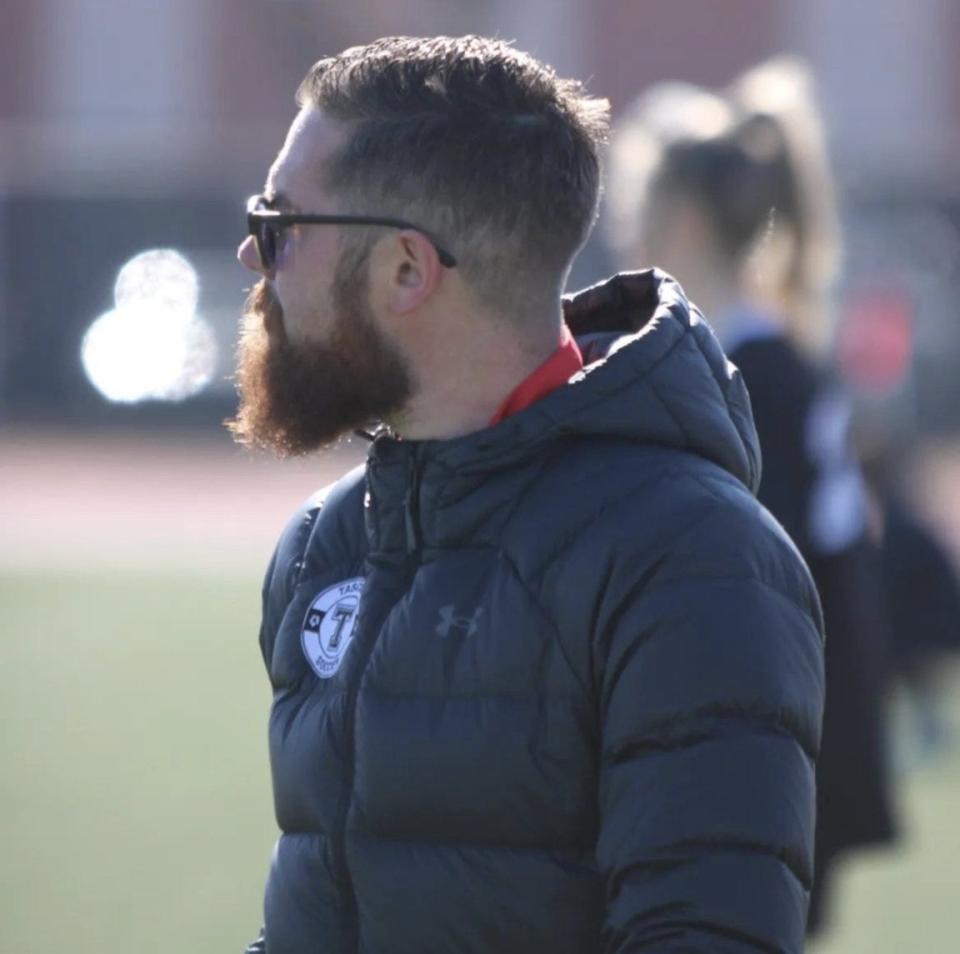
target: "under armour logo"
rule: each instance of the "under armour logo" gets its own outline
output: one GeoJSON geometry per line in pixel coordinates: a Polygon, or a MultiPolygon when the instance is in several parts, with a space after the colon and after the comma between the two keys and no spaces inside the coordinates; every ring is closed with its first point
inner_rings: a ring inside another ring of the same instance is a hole
{"type": "Polygon", "coordinates": [[[483,611],[482,607],[478,608],[472,616],[456,616],[454,605],[448,605],[439,610],[440,622],[434,631],[443,638],[448,637],[452,629],[463,629],[468,637],[476,634],[479,628],[478,621],[483,611]]]}

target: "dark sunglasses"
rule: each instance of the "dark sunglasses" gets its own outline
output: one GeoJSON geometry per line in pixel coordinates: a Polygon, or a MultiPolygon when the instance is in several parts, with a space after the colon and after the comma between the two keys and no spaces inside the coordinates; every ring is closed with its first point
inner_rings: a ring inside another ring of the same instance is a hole
{"type": "Polygon", "coordinates": [[[428,231],[410,222],[395,218],[357,215],[291,213],[279,211],[270,207],[270,201],[262,195],[254,195],[247,201],[247,220],[249,234],[254,237],[262,267],[268,271],[273,271],[276,261],[279,234],[287,226],[299,224],[378,226],[414,230],[424,235],[436,249],[440,263],[449,269],[456,266],[456,259],[440,245],[428,231]]]}

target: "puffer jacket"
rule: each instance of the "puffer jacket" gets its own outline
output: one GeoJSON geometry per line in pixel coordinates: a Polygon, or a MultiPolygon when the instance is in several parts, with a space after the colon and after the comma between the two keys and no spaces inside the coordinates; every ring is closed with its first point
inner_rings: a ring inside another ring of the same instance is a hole
{"type": "Polygon", "coordinates": [[[279,543],[265,581],[261,646],[274,692],[269,737],[279,838],[265,890],[265,930],[252,948],[272,954],[543,954],[802,951],[812,865],[815,774],[823,695],[822,619],[810,575],[790,540],[753,496],[759,477],[759,455],[746,389],[704,322],[670,277],[652,270],[619,276],[565,301],[565,316],[589,364],[571,383],[494,427],[449,441],[374,440],[366,464],[296,514],[279,543]]]}

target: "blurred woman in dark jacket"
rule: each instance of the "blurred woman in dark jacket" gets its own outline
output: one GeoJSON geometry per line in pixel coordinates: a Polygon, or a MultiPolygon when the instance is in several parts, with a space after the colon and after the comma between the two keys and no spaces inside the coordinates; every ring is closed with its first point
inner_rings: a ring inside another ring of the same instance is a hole
{"type": "Polygon", "coordinates": [[[799,61],[783,58],[756,67],[722,94],[679,83],[658,85],[636,102],[617,130],[612,149],[608,211],[611,239],[623,267],[655,264],[683,277],[686,292],[708,316],[730,359],[741,369],[749,389],[764,460],[759,497],[790,533],[811,568],[825,612],[827,681],[823,741],[818,770],[818,814],[815,881],[808,928],[813,934],[823,921],[825,892],[833,862],[844,851],[893,839],[883,699],[887,649],[877,550],[868,537],[863,483],[848,437],[849,407],[819,371],[829,332],[828,296],[838,257],[837,227],[830,177],[807,72],[799,61]]]}
{"type": "Polygon", "coordinates": [[[952,744],[950,719],[942,709],[951,672],[960,652],[960,579],[954,559],[932,523],[910,503],[916,479],[911,467],[913,452],[908,438],[899,435],[884,421],[869,424],[858,422],[857,442],[867,487],[872,535],[880,541],[882,582],[891,637],[888,682],[898,690],[897,697],[902,708],[894,754],[896,770],[904,772],[945,754],[952,744]]]}

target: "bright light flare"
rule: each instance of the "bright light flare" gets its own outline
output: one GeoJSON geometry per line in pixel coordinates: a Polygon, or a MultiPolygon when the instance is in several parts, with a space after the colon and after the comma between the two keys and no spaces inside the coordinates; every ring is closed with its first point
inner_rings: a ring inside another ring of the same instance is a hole
{"type": "Polygon", "coordinates": [[[118,274],[114,289],[115,305],[118,310],[125,310],[146,302],[157,304],[169,313],[193,316],[198,304],[199,282],[196,270],[183,255],[172,249],[152,249],[136,255],[123,266],[118,274]]]}
{"type": "Polygon", "coordinates": [[[210,382],[216,363],[216,343],[208,324],[192,316],[187,321],[155,305],[143,304],[136,310],[113,310],[99,317],[91,326],[84,337],[81,349],[83,366],[90,381],[104,397],[114,402],[133,403],[149,399],[178,401],[198,393],[210,382]]]}
{"type": "Polygon", "coordinates": [[[81,345],[81,359],[88,379],[107,400],[123,403],[157,400],[179,401],[198,393],[211,382],[217,361],[217,346],[211,327],[195,313],[199,291],[199,281],[195,270],[185,257],[172,249],[157,249],[138,254],[121,269],[115,285],[115,308],[96,319],[87,330],[81,345]]]}

